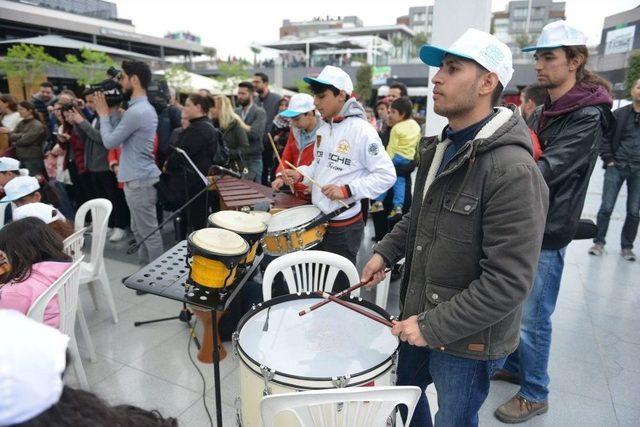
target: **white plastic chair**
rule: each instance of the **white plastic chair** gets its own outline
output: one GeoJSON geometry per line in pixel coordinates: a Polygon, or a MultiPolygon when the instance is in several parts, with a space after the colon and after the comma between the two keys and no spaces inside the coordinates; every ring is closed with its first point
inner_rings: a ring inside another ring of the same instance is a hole
{"type": "MultiPolygon", "coordinates": [[[[307,250],[286,254],[272,261],[265,270],[263,277],[263,301],[271,299],[272,282],[277,273],[282,272],[290,293],[322,291],[331,292],[337,275],[341,271],[346,274],[350,285],[354,285],[360,282],[358,271],[351,261],[344,257],[330,252],[313,250],[307,250]]],[[[359,288],[351,294],[359,297],[359,288]]]]}
{"type": "Polygon", "coordinates": [[[59,330],[70,337],[69,347],[73,360],[72,360],[76,375],[81,387],[89,390],[89,386],[79,353],[75,336],[75,324],[76,312],[78,304],[78,297],[80,266],[82,262],[82,257],[77,260],[42,294],[35,300],[27,312],[27,316],[39,322],[43,322],[45,310],[49,302],[57,295],[60,311],[59,326],[59,330]]]}
{"type": "MultiPolygon", "coordinates": [[[[391,271],[386,275],[385,279],[375,286],[376,292],[376,299],[375,301],[376,305],[385,309],[387,304],[389,288],[391,279],[391,271]]],[[[398,262],[400,264],[404,264],[405,260],[404,258],[398,262]]]]}
{"type": "MultiPolygon", "coordinates": [[[[63,251],[75,261],[83,257],[82,250],[84,243],[84,232],[87,230],[85,226],[68,237],[63,242],[63,251]]],[[[96,360],[96,355],[95,350],[84,314],[81,303],[78,303],[77,312],[77,318],[89,355],[90,361],[95,362],[96,360]]]]}
{"type": "Polygon", "coordinates": [[[104,261],[104,249],[108,227],[108,219],[112,210],[112,205],[109,200],[102,198],[90,200],[81,205],[76,214],[75,219],[75,228],[77,232],[84,227],[87,214],[91,211],[92,223],[92,233],[90,258],[88,262],[83,262],[81,266],[80,280],[80,284],[89,284],[89,288],[95,308],[98,309],[97,295],[93,286],[93,282],[99,282],[111,311],[114,323],[118,323],[118,317],[114,299],[111,291],[108,277],[106,271],[104,261]]]}
{"type": "Polygon", "coordinates": [[[406,405],[408,409],[408,415],[405,425],[409,425],[421,392],[420,388],[413,386],[391,386],[387,387],[359,387],[299,392],[271,395],[263,398],[260,405],[263,427],[271,427],[275,425],[274,420],[278,413],[285,411],[290,412],[297,419],[301,426],[308,427],[382,427],[387,426],[387,420],[397,405],[406,405]]]}

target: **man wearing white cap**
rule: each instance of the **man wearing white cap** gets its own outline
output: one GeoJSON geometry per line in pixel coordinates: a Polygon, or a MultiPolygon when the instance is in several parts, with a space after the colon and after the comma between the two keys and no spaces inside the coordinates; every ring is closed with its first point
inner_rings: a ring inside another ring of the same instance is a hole
{"type": "Polygon", "coordinates": [[[585,34],[563,21],[556,21],[545,26],[535,46],[527,47],[523,51],[535,51],[534,58],[538,84],[547,89],[548,95],[546,102],[535,110],[530,122],[539,139],[543,152],[537,164],[549,188],[549,207],[534,285],[524,305],[519,347],[508,359],[503,370],[494,378],[518,384],[522,387],[515,396],[495,411],[496,417],[507,424],[523,422],[548,410],[549,378],[547,370],[551,340],[551,316],[554,311],[562,275],[566,248],[576,234],[589,182],[597,157],[602,138],[612,120],[610,109],[612,102],[609,83],[586,69],[588,54],[585,34]]]}
{"type": "MultiPolygon", "coordinates": [[[[397,371],[397,385],[417,385],[423,390],[433,382],[438,394],[437,426],[477,426],[479,410],[487,396],[491,377],[517,347],[522,304],[532,284],[541,243],[547,206],[548,190],[532,156],[532,146],[528,128],[516,108],[495,107],[513,72],[511,50],[492,35],[470,28],[448,49],[428,45],[421,47],[420,58],[428,65],[440,68],[433,78],[434,111],[448,119],[448,125],[439,136],[422,141],[412,209],[374,249],[374,254],[362,272],[362,280],[377,282],[384,277],[384,268],[406,257],[405,272],[401,287],[402,315],[391,331],[401,339],[397,371]]],[[[422,393],[410,426],[431,426],[427,397],[422,393]]]]}
{"type": "MultiPolygon", "coordinates": [[[[344,256],[355,264],[358,250],[361,244],[364,227],[360,199],[374,199],[389,189],[394,183],[396,178],[394,166],[385,150],[375,129],[368,121],[363,107],[351,95],[353,91],[353,84],[348,74],[339,68],[327,65],[316,78],[304,77],[314,95],[314,104],[326,123],[317,130],[316,134],[314,162],[310,165],[299,167],[303,174],[313,179],[320,184],[321,188],[314,185],[312,189],[312,203],[326,214],[342,208],[340,201],[354,205],[330,221],[327,232],[319,249],[335,253],[344,256]]],[[[341,273],[335,283],[333,290],[344,289],[350,285],[346,279],[346,275],[341,273]]],[[[303,176],[294,170],[286,169],[284,174],[298,183],[302,180],[303,176]]],[[[311,185],[311,181],[305,178],[303,182],[307,185],[311,185]]]]}
{"type": "Polygon", "coordinates": [[[316,111],[313,97],[304,93],[300,93],[292,96],[287,110],[281,112],[280,116],[290,119],[291,131],[281,157],[284,165],[279,165],[276,169],[276,178],[271,185],[274,190],[279,191],[285,185],[293,185],[294,191],[296,197],[310,201],[310,192],[307,186],[300,182],[296,183],[284,176],[283,169],[287,168],[287,161],[297,167],[309,165],[313,162],[314,156],[314,145],[316,141],[316,135],[317,131],[324,122],[316,111]]]}

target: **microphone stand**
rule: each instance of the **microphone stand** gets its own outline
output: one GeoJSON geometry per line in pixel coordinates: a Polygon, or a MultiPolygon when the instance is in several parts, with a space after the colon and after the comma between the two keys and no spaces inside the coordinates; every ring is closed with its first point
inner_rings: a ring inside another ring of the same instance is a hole
{"type": "MultiPolygon", "coordinates": [[[[180,148],[176,147],[171,147],[180,154],[181,154],[199,176],[206,186],[198,192],[190,199],[177,209],[151,232],[140,241],[129,247],[125,253],[132,254],[136,252],[144,242],[154,234],[159,231],[162,227],[175,218],[187,208],[187,215],[191,204],[209,189],[214,184],[209,182],[205,176],[200,172],[186,152],[180,148]]],[[[200,350],[201,346],[191,322],[192,317],[192,313],[188,308],[184,301],[181,310],[178,316],[175,316],[144,321],[137,321],[133,323],[135,327],[147,324],[173,320],[179,320],[186,323],[189,329],[189,332],[193,339],[198,350],[200,350]]],[[[188,194],[186,169],[183,169],[185,184],[185,194],[188,194]]],[[[188,224],[193,227],[188,218],[184,225],[188,224]]]]}

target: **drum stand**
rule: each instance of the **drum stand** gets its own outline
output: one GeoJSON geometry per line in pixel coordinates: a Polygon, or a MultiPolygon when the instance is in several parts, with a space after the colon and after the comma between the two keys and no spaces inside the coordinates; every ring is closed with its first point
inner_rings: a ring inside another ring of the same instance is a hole
{"type": "MultiPolygon", "coordinates": [[[[181,241],[155,260],[125,280],[124,285],[131,289],[182,302],[185,307],[189,304],[211,311],[213,347],[214,382],[217,426],[222,427],[222,409],[219,358],[218,325],[217,312],[222,312],[226,310],[261,262],[263,255],[257,255],[252,266],[241,277],[237,277],[234,285],[222,291],[218,291],[192,284],[189,278],[189,270],[187,266],[187,246],[186,241],[181,241]]],[[[170,320],[175,318],[158,319],[154,321],[170,320]]],[[[138,322],[142,324],[155,322],[138,322]]]]}

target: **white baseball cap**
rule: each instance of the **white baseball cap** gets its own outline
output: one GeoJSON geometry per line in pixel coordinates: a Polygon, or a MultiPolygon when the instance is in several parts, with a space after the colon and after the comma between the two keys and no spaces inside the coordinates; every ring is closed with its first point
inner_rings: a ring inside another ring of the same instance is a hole
{"type": "Polygon", "coordinates": [[[327,65],[316,78],[308,77],[304,77],[303,80],[307,83],[315,82],[327,85],[330,85],[350,95],[353,93],[353,84],[348,74],[338,67],[327,65]]]}
{"type": "Polygon", "coordinates": [[[563,20],[559,20],[548,24],[544,27],[535,46],[531,46],[520,49],[524,52],[527,52],[542,49],[552,49],[564,46],[586,46],[587,40],[587,36],[581,31],[569,25],[563,20]]]}
{"type": "Polygon", "coordinates": [[[287,118],[293,118],[305,113],[315,110],[314,100],[312,96],[304,93],[300,93],[292,96],[289,102],[288,109],[281,112],[280,115],[287,118]]]}
{"type": "Polygon", "coordinates": [[[40,189],[38,181],[35,177],[27,176],[18,176],[9,181],[4,187],[5,197],[0,200],[0,202],[12,202],[26,196],[31,194],[40,189]]]}
{"type": "Polygon", "coordinates": [[[35,203],[29,203],[16,208],[13,212],[13,220],[18,220],[29,217],[34,217],[38,218],[47,224],[50,224],[58,220],[67,220],[56,208],[51,205],[39,202],[35,203]]]}
{"type": "Polygon", "coordinates": [[[7,157],[0,157],[0,172],[17,171],[20,169],[20,162],[17,160],[13,158],[7,157]]]}
{"type": "Polygon", "coordinates": [[[4,343],[0,347],[0,426],[5,426],[22,423],[37,417],[59,401],[63,388],[62,376],[66,365],[66,354],[69,338],[56,329],[33,320],[18,311],[7,309],[0,309],[0,342],[4,343]]]}
{"type": "Polygon", "coordinates": [[[430,45],[423,45],[420,50],[419,57],[425,64],[436,67],[440,67],[445,56],[449,54],[474,61],[489,71],[495,73],[503,87],[506,88],[508,83],[511,79],[514,71],[512,63],[512,53],[508,46],[491,34],[472,28],[470,28],[447,49],[442,48],[430,45]]]}

